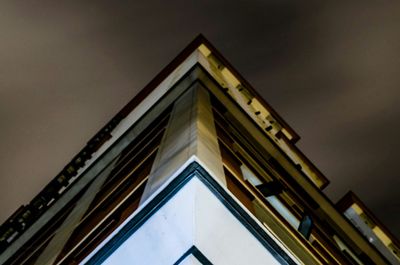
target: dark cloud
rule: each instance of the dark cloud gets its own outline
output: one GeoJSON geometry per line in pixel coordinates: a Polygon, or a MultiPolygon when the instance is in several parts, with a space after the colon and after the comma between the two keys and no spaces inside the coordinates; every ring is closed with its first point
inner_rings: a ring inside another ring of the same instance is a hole
{"type": "Polygon", "coordinates": [[[294,1],[156,1],[112,2],[100,1],[95,4],[82,1],[2,2],[0,10],[0,119],[2,126],[0,132],[1,220],[5,219],[20,205],[28,202],[69,160],[100,127],[107,121],[192,39],[200,32],[204,33],[211,41],[297,131],[302,137],[298,145],[332,181],[326,192],[335,201],[349,189],[353,189],[396,235],[400,234],[399,176],[396,165],[400,145],[399,136],[400,109],[397,102],[400,97],[400,31],[400,6],[397,2],[382,1],[373,3],[304,1],[301,5],[294,1]]]}

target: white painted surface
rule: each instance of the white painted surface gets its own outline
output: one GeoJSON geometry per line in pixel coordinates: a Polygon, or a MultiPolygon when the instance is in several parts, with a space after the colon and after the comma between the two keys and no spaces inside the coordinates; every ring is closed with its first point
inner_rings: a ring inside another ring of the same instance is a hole
{"type": "MultiPolygon", "coordinates": [[[[195,176],[180,190],[111,255],[103,264],[145,264],[154,265],[163,264],[170,265],[177,261],[193,244],[215,265],[244,265],[279,264],[264,246],[243,226],[211,191],[195,176]]],[[[180,264],[196,264],[193,259],[184,260],[180,264]]]]}
{"type": "MultiPolygon", "coordinates": [[[[196,193],[195,244],[212,263],[217,265],[221,264],[240,265],[280,264],[276,260],[265,248],[247,229],[241,222],[234,217],[231,213],[203,183],[196,185],[196,193]]],[[[200,182],[196,179],[195,181],[200,182]]]]}
{"type": "Polygon", "coordinates": [[[190,255],[186,257],[183,261],[178,264],[180,265],[200,265],[203,263],[200,263],[198,259],[192,255],[190,255]]]}
{"type": "Polygon", "coordinates": [[[136,264],[145,265],[172,264],[178,260],[193,244],[195,199],[193,181],[184,187],[148,220],[103,263],[106,264],[114,265],[119,264],[136,264]]]}

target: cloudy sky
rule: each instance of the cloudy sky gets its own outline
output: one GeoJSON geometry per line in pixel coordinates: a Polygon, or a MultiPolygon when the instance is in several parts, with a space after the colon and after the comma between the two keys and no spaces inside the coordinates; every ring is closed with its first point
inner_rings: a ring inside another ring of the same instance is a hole
{"type": "Polygon", "coordinates": [[[400,1],[380,1],[355,3],[359,1],[297,1],[279,0],[229,1],[160,1],[148,0],[129,3],[76,1],[1,1],[0,9],[0,222],[4,221],[17,207],[28,202],[45,186],[103,125],[141,89],[199,33],[203,33],[302,137],[298,145],[332,182],[325,192],[335,202],[351,188],[399,238],[400,232],[400,175],[398,167],[400,145],[400,1]]]}

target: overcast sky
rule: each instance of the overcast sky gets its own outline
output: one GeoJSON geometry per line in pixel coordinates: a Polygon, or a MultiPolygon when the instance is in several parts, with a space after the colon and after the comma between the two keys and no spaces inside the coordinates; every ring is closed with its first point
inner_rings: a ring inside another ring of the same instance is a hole
{"type": "Polygon", "coordinates": [[[93,135],[168,63],[199,33],[203,33],[301,136],[298,146],[331,181],[325,192],[335,202],[351,188],[399,238],[400,232],[400,174],[398,169],[400,142],[400,1],[381,1],[354,3],[360,1],[269,1],[265,0],[245,1],[157,1],[148,1],[121,1],[87,3],[79,1],[1,1],[0,9],[0,222],[4,221],[19,206],[27,203],[59,172],[93,135]]]}

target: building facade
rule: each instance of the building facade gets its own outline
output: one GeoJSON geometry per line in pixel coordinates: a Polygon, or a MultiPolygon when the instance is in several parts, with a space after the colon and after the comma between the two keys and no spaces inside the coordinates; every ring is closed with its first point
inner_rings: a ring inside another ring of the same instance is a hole
{"type": "Polygon", "coordinates": [[[0,228],[0,264],[233,264],[400,264],[398,241],[376,220],[365,231],[366,216],[360,201],[335,205],[324,195],[323,190],[329,182],[326,178],[295,145],[300,136],[275,112],[204,37],[199,36],[187,47],[104,127],[40,193],[28,205],[20,207],[0,228]]]}

